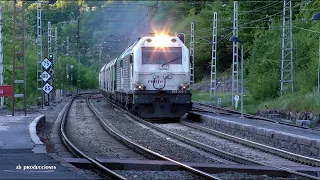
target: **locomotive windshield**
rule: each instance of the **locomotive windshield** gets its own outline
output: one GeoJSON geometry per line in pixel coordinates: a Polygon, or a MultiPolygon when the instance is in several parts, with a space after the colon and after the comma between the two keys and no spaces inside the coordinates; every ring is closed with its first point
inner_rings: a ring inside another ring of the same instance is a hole
{"type": "Polygon", "coordinates": [[[142,47],[142,64],[182,64],[182,48],[180,47],[163,47],[159,48],[151,47],[142,47]]]}

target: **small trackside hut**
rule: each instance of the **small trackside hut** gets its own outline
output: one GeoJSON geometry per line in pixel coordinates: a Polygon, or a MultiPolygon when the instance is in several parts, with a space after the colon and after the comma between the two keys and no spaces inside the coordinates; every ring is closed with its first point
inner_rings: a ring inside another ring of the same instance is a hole
{"type": "Polygon", "coordinates": [[[154,35],[156,34],[148,34],[147,36],[140,38],[129,47],[118,57],[102,67],[99,75],[100,89],[105,96],[128,110],[137,114],[141,117],[146,119],[179,118],[191,109],[191,94],[189,89],[190,81],[190,58],[188,49],[178,37],[166,34],[154,35]]]}

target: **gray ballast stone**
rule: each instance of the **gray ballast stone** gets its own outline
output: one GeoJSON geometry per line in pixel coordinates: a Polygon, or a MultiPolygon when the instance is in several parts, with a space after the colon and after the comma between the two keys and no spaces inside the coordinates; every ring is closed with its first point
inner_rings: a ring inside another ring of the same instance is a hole
{"type": "Polygon", "coordinates": [[[258,127],[254,125],[243,124],[234,121],[228,120],[228,117],[225,117],[226,119],[215,117],[208,115],[199,114],[202,121],[209,122],[220,129],[227,131],[236,131],[244,135],[248,135],[254,137],[258,137],[271,140],[271,142],[278,143],[282,146],[289,147],[295,147],[307,153],[320,156],[320,140],[313,138],[294,134],[296,130],[294,128],[292,133],[282,132],[277,129],[275,130],[266,128],[258,127]]]}

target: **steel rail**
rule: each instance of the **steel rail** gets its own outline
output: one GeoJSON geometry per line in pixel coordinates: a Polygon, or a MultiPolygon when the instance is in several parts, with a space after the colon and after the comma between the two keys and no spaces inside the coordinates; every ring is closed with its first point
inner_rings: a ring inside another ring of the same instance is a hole
{"type": "Polygon", "coordinates": [[[182,136],[171,132],[156,126],[150,123],[143,120],[141,120],[145,122],[140,122],[159,131],[170,136],[195,147],[199,148],[212,153],[215,154],[220,155],[225,158],[228,159],[233,160],[240,163],[244,163],[249,165],[253,165],[253,164],[271,167],[277,169],[282,170],[286,172],[294,175],[298,177],[298,178],[307,179],[313,179],[320,180],[320,178],[295,171],[289,168],[271,165],[264,163],[258,162],[236,155],[226,152],[223,151],[213,147],[200,143],[188,138],[182,136]]]}
{"type": "MultiPolygon", "coordinates": [[[[193,107],[197,109],[202,110],[207,112],[216,113],[216,112],[203,109],[200,109],[202,108],[198,106],[204,106],[209,108],[216,109],[223,111],[226,111],[226,113],[217,112],[219,113],[217,114],[222,114],[229,115],[238,114],[240,115],[241,113],[237,111],[229,109],[219,107],[212,105],[205,104],[197,102],[193,102],[193,107]]],[[[274,123],[281,124],[285,125],[299,128],[312,130],[316,131],[320,131],[319,129],[312,128],[301,126],[296,125],[284,122],[278,121],[263,117],[259,116],[257,116],[253,115],[245,113],[243,114],[245,118],[255,119],[260,120],[266,121],[274,123]]]]}
{"type": "Polygon", "coordinates": [[[320,167],[320,160],[318,159],[312,158],[297,154],[293,153],[280,149],[275,148],[273,147],[258,143],[244,139],[234,136],[224,133],[211,129],[208,128],[183,121],[180,121],[180,123],[186,126],[190,127],[194,129],[200,130],[209,134],[220,137],[221,138],[229,140],[236,142],[240,144],[243,144],[247,146],[262,150],[262,151],[271,153],[277,155],[281,157],[284,157],[290,160],[298,162],[302,162],[309,165],[316,166],[320,167]]]}
{"type": "MultiPolygon", "coordinates": [[[[157,157],[157,158],[166,160],[173,163],[178,165],[187,170],[197,175],[207,179],[219,180],[219,178],[202,171],[194,168],[190,166],[183,163],[179,162],[148,149],[136,143],[135,143],[126,137],[116,130],[115,129],[111,124],[106,122],[102,117],[102,116],[96,108],[94,108],[89,102],[89,105],[92,109],[93,113],[95,113],[105,129],[109,129],[108,132],[110,131],[113,135],[125,142],[130,144],[130,146],[134,147],[134,150],[138,150],[139,152],[144,151],[146,152],[144,154],[148,153],[151,156],[157,157]]],[[[135,116],[124,110],[108,100],[109,99],[103,98],[115,107],[117,107],[119,111],[123,112],[125,114],[134,118],[135,116]]]]}
{"type": "MultiPolygon", "coordinates": [[[[121,108],[118,108],[118,110],[126,114],[132,118],[140,123],[152,128],[160,132],[179,140],[185,143],[203,150],[207,151],[224,158],[227,159],[244,164],[252,165],[257,164],[255,165],[260,165],[270,167],[284,171],[300,179],[309,179],[320,180],[320,178],[306,174],[295,171],[289,168],[271,165],[264,163],[258,162],[236,155],[229,153],[207,145],[202,143],[197,142],[193,140],[182,136],[172,132],[168,131],[157,126],[138,117],[121,108]]],[[[110,102],[112,104],[117,107],[119,106],[117,106],[110,102]]]]}
{"type": "Polygon", "coordinates": [[[107,168],[100,163],[94,159],[90,157],[77,148],[69,139],[66,134],[65,130],[65,126],[68,114],[72,104],[74,100],[74,96],[71,101],[67,106],[67,107],[63,113],[60,129],[61,133],[61,137],[64,144],[75,156],[84,158],[91,162],[94,166],[100,170],[109,178],[117,180],[126,180],[126,178],[118,174],[107,168]]]}

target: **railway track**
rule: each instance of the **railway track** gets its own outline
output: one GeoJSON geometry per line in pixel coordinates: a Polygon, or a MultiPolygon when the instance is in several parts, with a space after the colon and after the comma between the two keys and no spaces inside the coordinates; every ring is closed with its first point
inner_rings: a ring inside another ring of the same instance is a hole
{"type": "MultiPolygon", "coordinates": [[[[300,179],[320,179],[320,178],[306,174],[295,171],[289,168],[278,166],[268,164],[255,161],[233,154],[226,152],[199,142],[193,140],[169,131],[162,128],[157,125],[153,124],[133,115],[122,109],[119,109],[121,112],[129,116],[135,121],[154,129],[169,136],[179,140],[185,143],[193,146],[203,150],[227,159],[243,164],[256,165],[260,165],[274,168],[274,169],[286,171],[285,172],[292,175],[292,177],[296,177],[300,179]]],[[[305,160],[307,164],[311,164],[315,166],[318,166],[319,162],[306,157],[304,160],[305,160]]],[[[301,161],[302,156],[293,156],[292,153],[290,158],[290,156],[286,157],[290,160],[292,159],[298,162],[301,161]]],[[[280,150],[277,151],[284,153],[282,154],[286,154],[287,153],[280,150]]],[[[264,151],[268,151],[265,148],[264,151]]],[[[276,151],[274,147],[273,149],[275,151],[276,151]]],[[[238,140],[233,140],[236,141],[238,140]]]]}
{"type": "MultiPolygon", "coordinates": [[[[271,153],[257,144],[250,146],[248,140],[247,143],[248,144],[240,143],[246,140],[232,136],[229,136],[229,138],[224,138],[222,134],[213,133],[208,129],[203,130],[191,123],[182,122],[181,124],[161,124],[156,126],[161,128],[174,133],[207,145],[209,147],[214,147],[220,150],[234,154],[244,158],[249,159],[248,161],[243,161],[244,163],[253,164],[255,163],[259,165],[267,165],[285,167],[306,167],[315,166],[320,162],[317,160],[309,158],[310,166],[302,162],[297,161],[299,160],[294,161],[294,158],[299,159],[292,155],[292,159],[280,157],[279,154],[271,153]]],[[[276,152],[279,149],[274,148],[276,152]]]]}
{"type": "Polygon", "coordinates": [[[280,149],[269,146],[251,141],[241,138],[230,135],[211,129],[198,125],[184,121],[181,121],[180,123],[191,128],[196,129],[209,134],[225,139],[241,144],[266,152],[285,158],[289,160],[308,165],[313,166],[320,167],[320,160],[315,158],[312,158],[293,153],[280,149]]]}
{"type": "Polygon", "coordinates": [[[73,98],[66,108],[64,114],[63,112],[63,117],[61,123],[60,132],[61,130],[61,137],[64,144],[70,151],[72,154],[78,157],[84,158],[91,162],[94,167],[103,173],[103,174],[106,178],[118,180],[125,180],[126,178],[105,167],[104,165],[99,162],[94,158],[89,156],[83,152],[71,142],[69,138],[67,137],[65,129],[65,126],[70,108],[74,100],[74,98],[73,98]]]}
{"type": "MultiPolygon", "coordinates": [[[[206,112],[224,115],[230,115],[234,116],[235,115],[240,116],[241,114],[241,112],[225,108],[219,107],[212,105],[205,104],[203,103],[193,102],[193,106],[191,112],[193,111],[198,112],[206,112]]],[[[319,129],[306,127],[304,126],[299,126],[294,124],[286,123],[288,122],[279,121],[263,117],[244,113],[243,115],[245,118],[261,120],[270,122],[278,124],[281,124],[298,128],[307,129],[318,131],[320,131],[319,129]]]]}
{"type": "Polygon", "coordinates": [[[96,109],[89,103],[90,107],[98,118],[100,122],[107,131],[120,141],[124,143],[128,146],[129,146],[136,151],[144,155],[153,159],[160,159],[165,160],[180,166],[184,169],[193,173],[197,175],[202,178],[209,179],[220,179],[204,172],[191,167],[183,163],[174,160],[160,154],[156,152],[150,150],[132,141],[123,135],[111,124],[106,121],[104,121],[103,116],[99,113],[100,112],[96,109]]]}
{"type": "MultiPolygon", "coordinates": [[[[190,172],[199,178],[196,179],[218,179],[218,178],[199,170],[193,168],[187,165],[171,159],[152,151],[137,144],[132,141],[123,135],[115,128],[111,124],[106,121],[104,121],[102,116],[89,102],[89,97],[86,97],[86,102],[89,108],[100,122],[104,129],[108,131],[108,133],[121,142],[135,151],[150,159],[162,159],[179,166],[185,171],[190,172]]],[[[126,179],[125,177],[120,175],[122,173],[118,172],[112,171],[104,166],[102,162],[100,162],[99,158],[90,157],[89,155],[84,153],[77,147],[71,141],[67,136],[67,132],[66,134],[65,129],[66,122],[71,106],[73,99],[66,109],[64,113],[63,118],[61,125],[61,133],[63,141],[68,148],[75,156],[79,157],[84,158],[91,162],[93,166],[103,173],[107,178],[114,179],[126,179]]],[[[90,97],[93,98],[95,97],[90,97]]],[[[83,99],[83,95],[82,96],[83,99]]]]}

